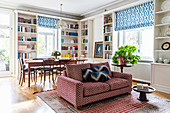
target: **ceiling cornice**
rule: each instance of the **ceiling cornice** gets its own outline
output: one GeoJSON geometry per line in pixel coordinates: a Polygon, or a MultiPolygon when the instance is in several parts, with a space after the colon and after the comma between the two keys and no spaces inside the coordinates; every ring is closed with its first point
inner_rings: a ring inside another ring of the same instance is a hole
{"type": "Polygon", "coordinates": [[[62,17],[67,18],[75,19],[79,20],[83,18],[82,16],[74,14],[69,13],[69,14],[65,12],[62,13],[62,15],[60,15],[60,12],[56,10],[39,7],[36,7],[36,8],[32,6],[27,6],[29,5],[25,6],[27,5],[23,6],[18,6],[14,4],[8,3],[1,1],[0,2],[0,8],[10,9],[12,10],[16,10],[27,11],[37,13],[46,14],[54,16],[62,17]]]}

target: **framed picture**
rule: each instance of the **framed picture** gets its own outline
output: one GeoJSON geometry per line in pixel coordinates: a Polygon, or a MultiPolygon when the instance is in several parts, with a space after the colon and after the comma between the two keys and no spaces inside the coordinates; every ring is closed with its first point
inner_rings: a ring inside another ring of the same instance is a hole
{"type": "Polygon", "coordinates": [[[94,58],[103,58],[103,42],[102,41],[100,42],[95,42],[95,49],[94,54],[94,58]]]}

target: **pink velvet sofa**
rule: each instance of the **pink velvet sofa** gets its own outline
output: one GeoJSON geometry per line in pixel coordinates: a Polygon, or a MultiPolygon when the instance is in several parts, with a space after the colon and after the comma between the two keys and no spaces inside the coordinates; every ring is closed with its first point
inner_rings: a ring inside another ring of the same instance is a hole
{"type": "Polygon", "coordinates": [[[59,76],[57,82],[57,90],[58,96],[63,98],[69,102],[74,105],[75,108],[77,108],[81,106],[86,104],[104,99],[118,95],[131,92],[132,80],[132,75],[118,72],[111,71],[109,66],[109,73],[111,77],[111,79],[105,82],[81,82],[83,81],[81,69],[84,68],[89,68],[93,65],[106,65],[109,63],[105,62],[107,63],[103,63],[91,64],[90,63],[84,64],[71,64],[66,66],[66,71],[64,71],[63,76],[59,76]]]}

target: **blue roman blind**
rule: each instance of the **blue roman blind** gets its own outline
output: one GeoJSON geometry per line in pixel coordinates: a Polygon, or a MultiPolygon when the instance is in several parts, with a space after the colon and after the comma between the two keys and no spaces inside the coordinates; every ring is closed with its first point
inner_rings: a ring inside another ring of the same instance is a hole
{"type": "Polygon", "coordinates": [[[38,26],[48,28],[56,28],[56,25],[59,20],[59,19],[52,18],[40,16],[38,16],[38,26]]]}
{"type": "Polygon", "coordinates": [[[150,2],[149,2],[133,7],[120,11],[116,12],[116,26],[115,30],[117,31],[122,30],[132,29],[144,27],[153,26],[154,24],[154,2],[152,1],[150,2]]]}

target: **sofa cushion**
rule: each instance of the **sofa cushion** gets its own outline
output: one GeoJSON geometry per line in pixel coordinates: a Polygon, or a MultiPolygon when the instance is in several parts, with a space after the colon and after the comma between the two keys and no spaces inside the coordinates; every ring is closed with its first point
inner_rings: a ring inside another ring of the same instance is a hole
{"type": "Polygon", "coordinates": [[[93,72],[93,69],[91,68],[84,68],[86,69],[83,68],[81,69],[82,71],[83,82],[88,82],[92,81],[91,78],[91,72],[93,72]]]}
{"type": "Polygon", "coordinates": [[[109,91],[110,87],[107,83],[99,82],[87,82],[83,83],[84,96],[88,96],[93,95],[100,93],[102,93],[108,91],[109,91]]]}
{"type": "Polygon", "coordinates": [[[108,65],[109,72],[109,76],[112,77],[112,75],[110,67],[108,62],[104,62],[106,63],[92,63],[90,64],[92,68],[93,65],[108,65]]]}
{"type": "Polygon", "coordinates": [[[85,63],[87,64],[68,64],[66,65],[66,69],[67,77],[68,77],[81,81],[83,81],[82,72],[82,70],[80,69],[85,68],[90,68],[90,63],[85,63]]]}
{"type": "Polygon", "coordinates": [[[111,79],[108,72],[106,71],[101,71],[97,72],[90,72],[91,74],[91,79],[96,82],[104,82],[110,79],[111,79]]]}
{"type": "Polygon", "coordinates": [[[111,79],[105,82],[106,83],[110,85],[110,90],[113,90],[125,87],[129,86],[128,80],[120,78],[111,78],[111,79]]]}

